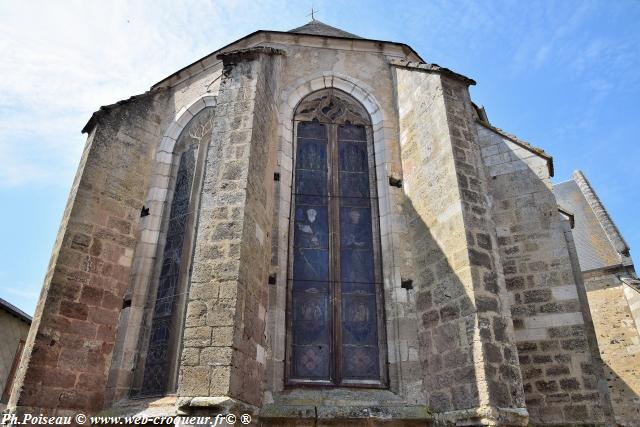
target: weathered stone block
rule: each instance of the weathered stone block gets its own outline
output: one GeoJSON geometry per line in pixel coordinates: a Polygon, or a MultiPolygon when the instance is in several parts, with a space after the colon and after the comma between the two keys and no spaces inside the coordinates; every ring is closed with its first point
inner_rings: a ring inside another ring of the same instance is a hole
{"type": "Polygon", "coordinates": [[[232,300],[217,300],[208,309],[206,317],[206,324],[209,326],[221,327],[222,326],[234,326],[235,308],[236,301],[232,300]]]}
{"type": "Polygon", "coordinates": [[[201,327],[191,327],[185,328],[183,341],[186,347],[203,347],[207,346],[211,344],[211,340],[212,328],[207,326],[201,327]]]}
{"type": "Polygon", "coordinates": [[[195,366],[193,367],[184,367],[181,372],[181,376],[179,389],[179,393],[184,396],[208,396],[210,384],[212,381],[212,376],[209,368],[202,366],[195,366]]]}
{"type": "Polygon", "coordinates": [[[233,350],[229,347],[209,347],[201,349],[200,355],[199,362],[201,366],[207,365],[212,366],[227,366],[231,365],[233,350]]]}

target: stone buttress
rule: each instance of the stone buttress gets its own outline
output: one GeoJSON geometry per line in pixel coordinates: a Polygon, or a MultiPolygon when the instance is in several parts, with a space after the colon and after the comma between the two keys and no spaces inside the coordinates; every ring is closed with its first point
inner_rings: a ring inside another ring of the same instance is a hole
{"type": "Polygon", "coordinates": [[[431,72],[426,68],[400,62],[396,67],[397,91],[404,190],[406,194],[405,208],[413,238],[411,246],[416,287],[421,359],[423,363],[424,383],[429,408],[446,420],[465,420],[485,424],[526,425],[527,417],[511,317],[497,249],[497,239],[486,196],[487,185],[471,113],[471,105],[467,88],[471,81],[452,75],[431,72]]]}
{"type": "Polygon", "coordinates": [[[279,50],[256,48],[222,55],[224,70],[217,101],[212,140],[207,156],[189,296],[187,307],[178,389],[178,407],[186,411],[225,409],[231,411],[238,409],[255,413],[262,403],[262,386],[265,370],[265,352],[264,343],[268,272],[271,255],[272,210],[274,205],[273,172],[275,153],[276,112],[274,98],[278,86],[279,50]]]}

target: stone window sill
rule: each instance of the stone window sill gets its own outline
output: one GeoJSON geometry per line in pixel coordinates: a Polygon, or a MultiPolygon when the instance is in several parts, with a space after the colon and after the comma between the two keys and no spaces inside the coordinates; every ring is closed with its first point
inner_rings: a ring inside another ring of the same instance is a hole
{"type": "Polygon", "coordinates": [[[388,390],[372,389],[346,389],[342,388],[328,389],[297,388],[275,393],[267,393],[265,401],[259,413],[260,419],[269,420],[285,419],[328,420],[332,419],[353,420],[393,420],[418,421],[423,422],[433,419],[426,405],[408,402],[400,396],[388,390]]]}
{"type": "Polygon", "coordinates": [[[149,418],[159,416],[173,416],[178,415],[176,408],[177,397],[174,395],[169,395],[165,396],[142,399],[125,399],[115,404],[111,407],[97,414],[99,416],[110,416],[114,417],[135,416],[145,416],[149,418]]]}

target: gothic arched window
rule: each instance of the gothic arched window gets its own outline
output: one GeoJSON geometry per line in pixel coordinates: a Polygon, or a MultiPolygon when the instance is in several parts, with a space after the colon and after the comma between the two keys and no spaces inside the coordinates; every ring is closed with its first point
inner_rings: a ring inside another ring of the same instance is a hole
{"type": "Polygon", "coordinates": [[[382,279],[375,163],[371,125],[368,113],[359,103],[345,93],[335,89],[325,89],[307,96],[298,106],[294,118],[295,158],[290,229],[290,255],[288,271],[287,342],[287,384],[383,387],[386,382],[386,349],[383,325],[382,279]]]}
{"type": "Polygon", "coordinates": [[[188,290],[189,276],[193,250],[194,233],[202,170],[202,165],[213,126],[213,108],[205,108],[195,115],[181,133],[175,145],[172,184],[170,188],[163,226],[164,243],[158,247],[158,265],[154,276],[155,292],[149,299],[147,315],[147,331],[143,336],[146,341],[139,366],[143,373],[138,379],[139,386],[134,388],[133,393],[142,396],[161,395],[175,390],[183,320],[185,307],[185,295],[188,290]]]}

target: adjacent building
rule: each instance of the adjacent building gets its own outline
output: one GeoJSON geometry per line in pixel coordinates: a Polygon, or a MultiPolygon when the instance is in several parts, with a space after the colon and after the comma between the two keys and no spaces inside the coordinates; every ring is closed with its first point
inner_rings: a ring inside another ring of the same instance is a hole
{"type": "Polygon", "coordinates": [[[31,317],[5,300],[0,298],[0,393],[0,410],[5,409],[9,399],[12,385],[19,363],[31,322],[31,317]]]}

